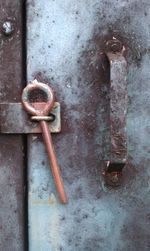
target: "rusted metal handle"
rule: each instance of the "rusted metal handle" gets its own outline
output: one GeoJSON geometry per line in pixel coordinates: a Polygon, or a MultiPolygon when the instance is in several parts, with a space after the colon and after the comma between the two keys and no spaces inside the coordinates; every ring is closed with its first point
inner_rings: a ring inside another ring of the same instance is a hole
{"type": "Polygon", "coordinates": [[[127,64],[124,56],[123,55],[123,49],[117,52],[111,51],[106,52],[106,54],[110,64],[110,112],[109,116],[110,122],[110,139],[109,154],[109,158],[107,162],[107,174],[112,174],[113,180],[112,180],[114,184],[118,184],[120,173],[122,169],[126,163],[127,157],[127,138],[126,127],[127,105],[127,64]],[[117,172],[119,173],[118,178],[117,177],[117,172]]]}

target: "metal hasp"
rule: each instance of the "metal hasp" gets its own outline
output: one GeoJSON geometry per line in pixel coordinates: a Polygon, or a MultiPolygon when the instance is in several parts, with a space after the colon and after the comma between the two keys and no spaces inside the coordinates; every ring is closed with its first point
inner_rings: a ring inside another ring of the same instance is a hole
{"type": "Polygon", "coordinates": [[[55,181],[56,188],[60,198],[60,200],[62,204],[66,204],[68,200],[67,201],[67,196],[65,192],[64,185],[57,159],[54,148],[51,135],[51,132],[45,119],[45,116],[49,116],[48,115],[52,109],[54,104],[54,94],[52,89],[46,84],[39,82],[35,79],[34,81],[26,86],[23,91],[22,96],[22,103],[24,107],[25,110],[35,118],[39,119],[40,126],[42,131],[43,138],[46,148],[49,159],[51,165],[51,169],[54,181],[55,181]],[[44,100],[43,101],[44,105],[41,109],[41,105],[39,108],[38,102],[35,102],[31,103],[30,98],[31,95],[33,95],[32,99],[33,98],[38,98],[39,100],[40,94],[41,91],[44,100]],[[37,97],[33,97],[36,92],[37,97]]]}
{"type": "MultiPolygon", "coordinates": [[[[21,103],[0,103],[0,133],[3,134],[30,134],[41,133],[41,129],[39,124],[34,116],[30,119],[26,112],[24,110],[21,103]]],[[[61,130],[61,120],[60,111],[61,113],[60,107],[60,103],[54,101],[54,105],[48,117],[47,115],[47,120],[49,121],[48,126],[49,124],[49,130],[53,133],[59,133],[61,130]]],[[[37,104],[42,108],[44,104],[40,103],[37,104]]]]}
{"type": "Polygon", "coordinates": [[[107,45],[108,51],[106,54],[109,61],[110,67],[110,87],[109,91],[110,95],[110,108],[109,112],[110,126],[110,139],[109,154],[110,158],[107,162],[106,173],[106,177],[107,183],[111,185],[116,186],[120,185],[121,180],[122,176],[122,170],[126,163],[127,157],[127,139],[126,126],[127,104],[127,63],[123,54],[124,49],[120,42],[116,39],[108,41],[107,45]]]}

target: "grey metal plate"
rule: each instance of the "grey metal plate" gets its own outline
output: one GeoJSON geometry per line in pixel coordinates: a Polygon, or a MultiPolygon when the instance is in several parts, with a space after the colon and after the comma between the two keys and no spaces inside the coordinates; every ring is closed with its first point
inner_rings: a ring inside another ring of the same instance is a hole
{"type": "MultiPolygon", "coordinates": [[[[21,103],[0,103],[0,133],[7,134],[30,134],[41,133],[41,129],[39,123],[31,120],[31,116],[27,114],[26,110],[25,112],[21,103]]],[[[61,131],[61,125],[60,108],[60,104],[57,102],[55,102],[54,106],[51,112],[55,117],[55,120],[51,122],[48,122],[49,128],[52,133],[57,133],[61,131]]]]}
{"type": "Polygon", "coordinates": [[[149,64],[150,60],[149,49],[149,42],[150,38],[149,27],[150,18],[148,14],[150,9],[150,3],[146,0],[119,1],[115,0],[104,1],[94,0],[80,1],[73,0],[57,1],[39,0],[35,1],[27,0],[27,67],[28,81],[36,78],[40,81],[45,81],[51,84],[62,107],[62,133],[53,137],[57,154],[69,199],[69,204],[65,206],[60,205],[49,167],[46,152],[40,137],[36,139],[29,137],[28,145],[29,183],[29,251],[56,251],[60,250],[71,251],[115,251],[119,250],[124,251],[145,251],[150,249],[150,227],[149,216],[150,201],[149,192],[150,188],[149,177],[149,165],[150,161],[149,154],[149,136],[150,132],[149,111],[150,100],[149,96],[150,88],[149,82],[150,78],[149,64]],[[102,159],[104,159],[107,140],[108,118],[108,102],[109,98],[108,91],[108,67],[101,55],[106,40],[114,36],[121,40],[127,49],[126,57],[128,62],[128,93],[129,97],[128,106],[127,131],[128,141],[128,163],[123,171],[124,179],[122,185],[116,189],[111,189],[105,186],[102,174],[104,165],[102,159]]]}
{"type": "MultiPolygon", "coordinates": [[[[0,135],[0,251],[23,251],[24,249],[25,238],[24,227],[24,209],[23,205],[24,195],[24,166],[23,143],[22,136],[7,135],[0,135]]],[[[20,99],[20,95],[22,87],[22,14],[22,1],[14,0],[1,0],[0,3],[0,102],[16,102],[20,99]],[[5,36],[1,30],[3,22],[7,20],[11,21],[14,25],[14,32],[9,36],[5,36]]]]}

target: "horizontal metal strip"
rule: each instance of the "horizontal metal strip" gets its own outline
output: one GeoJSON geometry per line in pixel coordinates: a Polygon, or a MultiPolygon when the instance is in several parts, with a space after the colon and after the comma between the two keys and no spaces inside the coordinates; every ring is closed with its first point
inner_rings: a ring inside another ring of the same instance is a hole
{"type": "MultiPolygon", "coordinates": [[[[27,114],[24,110],[21,103],[0,103],[0,133],[7,134],[24,134],[41,133],[41,129],[39,123],[39,122],[32,121],[30,115],[27,114]]],[[[61,126],[60,107],[60,103],[56,102],[55,102],[52,110],[50,114],[54,117],[54,121],[50,122],[47,122],[52,133],[57,133],[61,131],[61,126]]]]}

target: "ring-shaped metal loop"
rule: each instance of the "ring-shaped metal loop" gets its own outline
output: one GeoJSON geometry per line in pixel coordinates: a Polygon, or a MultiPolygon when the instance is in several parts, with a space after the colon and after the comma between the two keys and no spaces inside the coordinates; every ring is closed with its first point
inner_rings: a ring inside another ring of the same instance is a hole
{"type": "Polygon", "coordinates": [[[52,90],[47,84],[41,83],[37,81],[33,81],[33,82],[27,85],[24,89],[22,95],[22,103],[26,111],[31,114],[35,116],[44,116],[48,115],[54,104],[54,95],[52,90]],[[38,90],[38,89],[43,91],[46,94],[47,98],[47,102],[45,104],[44,108],[41,110],[35,109],[31,104],[29,101],[29,93],[33,91],[34,90],[38,90]]]}

